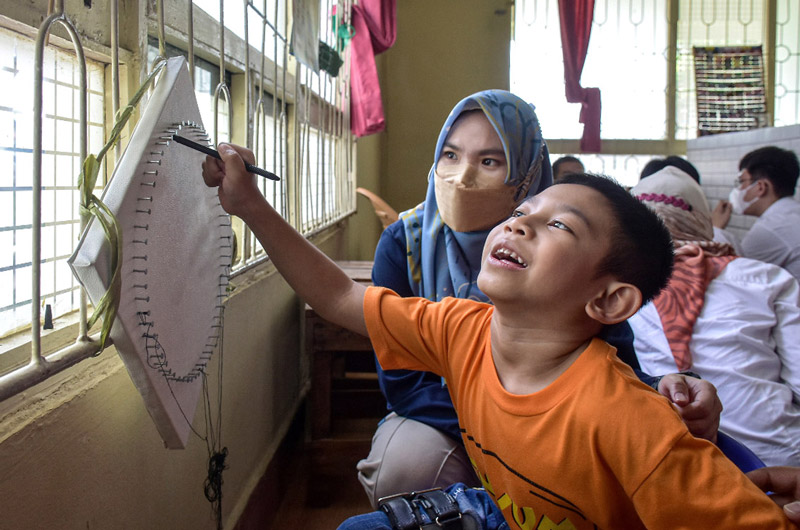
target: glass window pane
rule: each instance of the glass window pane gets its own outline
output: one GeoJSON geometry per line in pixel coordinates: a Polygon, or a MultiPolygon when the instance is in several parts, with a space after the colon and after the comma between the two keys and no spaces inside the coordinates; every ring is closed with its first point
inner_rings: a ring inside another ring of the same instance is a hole
{"type": "MultiPolygon", "coordinates": [[[[666,135],[666,105],[665,92],[667,72],[666,55],[667,38],[666,1],[638,2],[627,0],[610,0],[596,3],[590,44],[581,79],[583,87],[600,87],[602,102],[601,136],[607,139],[663,139],[666,135]]],[[[553,2],[527,0],[518,4],[515,23],[515,37],[511,44],[511,90],[535,105],[545,138],[578,139],[583,134],[583,125],[579,123],[580,104],[566,102],[560,28],[557,5],[553,2]]]]}
{"type": "MultiPolygon", "coordinates": [[[[4,269],[10,267],[13,263],[14,254],[13,233],[12,231],[0,231],[0,248],[9,249],[5,252],[0,253],[0,269],[4,269]]],[[[5,305],[0,302],[0,306],[5,305]]]]}
{"type": "Polygon", "coordinates": [[[13,303],[14,297],[14,272],[11,270],[7,270],[3,271],[0,271],[0,308],[10,307],[13,303]]]}
{"type": "MultiPolygon", "coordinates": [[[[1,76],[14,70],[13,89],[4,93],[0,122],[0,163],[7,169],[0,178],[0,216],[2,267],[11,267],[3,276],[13,301],[0,305],[0,336],[30,324],[31,266],[33,161],[32,149],[34,136],[33,103],[33,58],[34,42],[29,38],[0,28],[1,76]]],[[[41,244],[43,297],[52,296],[59,280],[67,290],[73,287],[66,261],[74,246],[76,235],[73,225],[77,216],[77,176],[81,162],[79,150],[80,129],[78,110],[79,70],[73,55],[51,46],[44,50],[45,62],[43,66],[42,179],[41,210],[43,222],[41,244]]],[[[90,90],[94,91],[89,96],[90,108],[95,125],[89,129],[89,152],[98,152],[103,143],[104,118],[103,65],[89,60],[86,64],[90,90]]],[[[66,300],[75,299],[54,317],[77,308],[77,298],[70,295],[66,300]]]]}

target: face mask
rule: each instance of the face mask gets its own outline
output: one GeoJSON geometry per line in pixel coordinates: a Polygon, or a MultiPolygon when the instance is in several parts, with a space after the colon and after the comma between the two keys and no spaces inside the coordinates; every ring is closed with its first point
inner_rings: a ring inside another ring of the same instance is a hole
{"type": "Polygon", "coordinates": [[[729,195],[729,201],[732,207],[733,214],[744,215],[745,210],[759,199],[759,196],[747,201],[744,198],[747,193],[757,182],[753,182],[751,185],[744,189],[737,188],[733,188],[729,195]]]}
{"type": "Polygon", "coordinates": [[[444,223],[454,230],[460,232],[467,232],[490,229],[511,215],[518,202],[515,198],[515,188],[508,186],[490,189],[465,187],[459,182],[450,179],[446,180],[435,174],[435,193],[440,215],[444,223]]]}

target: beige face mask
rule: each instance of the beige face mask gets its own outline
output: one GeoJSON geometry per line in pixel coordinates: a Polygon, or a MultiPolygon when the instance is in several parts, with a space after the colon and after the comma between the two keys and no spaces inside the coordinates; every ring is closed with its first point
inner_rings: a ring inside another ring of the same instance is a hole
{"type": "Polygon", "coordinates": [[[444,223],[454,230],[460,232],[467,232],[490,229],[511,215],[518,202],[515,198],[516,189],[505,185],[500,188],[491,189],[466,187],[457,179],[443,179],[437,170],[435,174],[435,193],[440,215],[444,223]]]}

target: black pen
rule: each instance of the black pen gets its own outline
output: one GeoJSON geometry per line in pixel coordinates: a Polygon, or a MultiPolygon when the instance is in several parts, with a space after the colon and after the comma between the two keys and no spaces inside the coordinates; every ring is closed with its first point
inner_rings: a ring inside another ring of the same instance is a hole
{"type": "MultiPolygon", "coordinates": [[[[222,160],[219,152],[211,148],[195,142],[177,134],[173,134],[172,138],[177,142],[181,144],[213,157],[222,160]]],[[[272,180],[279,181],[280,177],[270,172],[253,165],[245,163],[246,170],[253,173],[267,178],[272,180]]]]}

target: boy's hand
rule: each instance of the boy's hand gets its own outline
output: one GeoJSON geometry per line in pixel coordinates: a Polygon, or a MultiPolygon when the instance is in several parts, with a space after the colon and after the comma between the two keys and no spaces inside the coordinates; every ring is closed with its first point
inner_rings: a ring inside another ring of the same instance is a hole
{"type": "Polygon", "coordinates": [[[218,148],[222,161],[208,155],[202,165],[202,175],[207,187],[218,187],[218,195],[223,209],[230,214],[238,216],[247,221],[248,213],[254,210],[253,206],[265,201],[256,184],[256,176],[245,169],[244,162],[255,164],[255,158],[252,151],[243,147],[224,143],[219,143],[218,148]]]}
{"type": "Polygon", "coordinates": [[[732,211],[732,205],[726,200],[720,200],[715,207],[712,213],[712,222],[713,226],[723,229],[726,227],[731,217],[732,211]]]}
{"type": "Polygon", "coordinates": [[[796,524],[800,524],[800,467],[778,466],[757,469],[746,474],[761,490],[773,492],[772,498],[778,505],[782,506],[788,519],[796,524]]]}
{"type": "Polygon", "coordinates": [[[716,443],[720,417],[723,408],[713,384],[704,380],[681,374],[670,374],[664,376],[659,382],[658,391],[672,402],[691,433],[696,437],[703,438],[716,443]]]}

